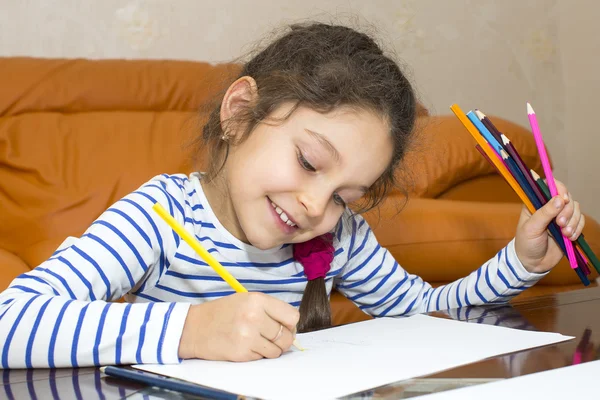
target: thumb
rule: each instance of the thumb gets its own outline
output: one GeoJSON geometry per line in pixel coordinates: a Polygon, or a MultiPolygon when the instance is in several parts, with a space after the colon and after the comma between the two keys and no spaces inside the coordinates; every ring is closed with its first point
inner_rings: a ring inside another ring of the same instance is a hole
{"type": "Polygon", "coordinates": [[[527,222],[528,227],[527,230],[530,234],[536,236],[540,235],[547,230],[548,225],[557,217],[565,205],[564,199],[560,196],[555,196],[542,207],[533,214],[527,222]]]}

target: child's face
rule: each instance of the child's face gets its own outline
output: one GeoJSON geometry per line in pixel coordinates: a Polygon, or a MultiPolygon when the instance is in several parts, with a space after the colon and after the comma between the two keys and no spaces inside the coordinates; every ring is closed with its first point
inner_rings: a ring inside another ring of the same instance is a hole
{"type": "MultiPolygon", "coordinates": [[[[386,169],[392,157],[392,142],[386,122],[370,111],[342,109],[326,114],[300,107],[282,123],[260,123],[243,143],[231,147],[225,170],[225,177],[228,183],[229,203],[222,210],[227,214],[218,217],[236,237],[261,249],[267,249],[287,243],[303,242],[332,230],[344,211],[344,205],[358,200],[386,169]]],[[[285,116],[292,106],[287,104],[272,113],[275,118],[285,116]]]]}

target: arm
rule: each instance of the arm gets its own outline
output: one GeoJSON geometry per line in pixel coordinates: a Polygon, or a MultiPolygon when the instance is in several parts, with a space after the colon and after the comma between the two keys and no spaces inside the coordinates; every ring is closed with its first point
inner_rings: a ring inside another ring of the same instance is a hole
{"type": "Polygon", "coordinates": [[[506,303],[513,297],[542,278],[545,274],[532,274],[525,269],[517,257],[514,248],[514,240],[478,269],[466,277],[435,289],[419,277],[408,273],[396,262],[388,251],[380,246],[365,220],[359,216],[344,219],[343,233],[347,258],[346,262],[336,282],[337,289],[355,303],[364,311],[375,316],[389,316],[406,315],[488,303],[506,303]]]}
{"type": "Polygon", "coordinates": [[[178,244],[178,239],[150,208],[157,200],[182,223],[184,218],[181,212],[184,200],[182,191],[172,179],[160,176],[118,201],[100,216],[80,238],[70,238],[51,257],[36,268],[16,278],[0,296],[0,365],[5,368],[57,367],[136,363],[170,363],[179,361],[177,354],[179,341],[189,305],[176,303],[142,303],[136,304],[110,303],[130,291],[134,292],[146,285],[154,283],[165,269],[170,255],[174,254],[178,244]]]}

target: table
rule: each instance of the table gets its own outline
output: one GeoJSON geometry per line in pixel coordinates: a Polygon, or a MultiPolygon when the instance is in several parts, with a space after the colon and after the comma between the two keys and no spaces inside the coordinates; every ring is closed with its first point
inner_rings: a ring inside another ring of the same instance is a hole
{"type": "MultiPolygon", "coordinates": [[[[450,389],[458,385],[477,384],[491,380],[508,378],[570,365],[576,362],[584,362],[600,359],[600,318],[594,317],[600,308],[600,287],[596,287],[515,301],[509,305],[492,305],[481,307],[469,307],[433,313],[431,315],[476,323],[492,324],[522,329],[556,332],[575,337],[572,341],[497,357],[418,379],[401,382],[345,398],[352,399],[373,397],[379,399],[394,399],[413,398],[421,394],[450,389]],[[580,355],[574,355],[579,347],[580,355]]],[[[198,399],[198,397],[165,391],[104,376],[95,368],[70,369],[3,370],[0,398],[15,399],[120,399],[198,399]]]]}

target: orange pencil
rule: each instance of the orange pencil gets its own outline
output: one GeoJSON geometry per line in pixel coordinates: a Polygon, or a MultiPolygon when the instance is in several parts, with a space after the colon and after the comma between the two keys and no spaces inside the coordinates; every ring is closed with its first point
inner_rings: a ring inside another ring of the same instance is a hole
{"type": "Polygon", "coordinates": [[[489,145],[481,135],[474,125],[470,121],[457,104],[453,104],[450,108],[457,117],[476,141],[484,152],[487,154],[488,158],[493,164],[503,177],[509,184],[526,206],[532,214],[536,211],[533,205],[522,189],[518,184],[513,176],[507,169],[505,165],[499,161],[497,156],[491,152],[492,150],[489,145]]]}

